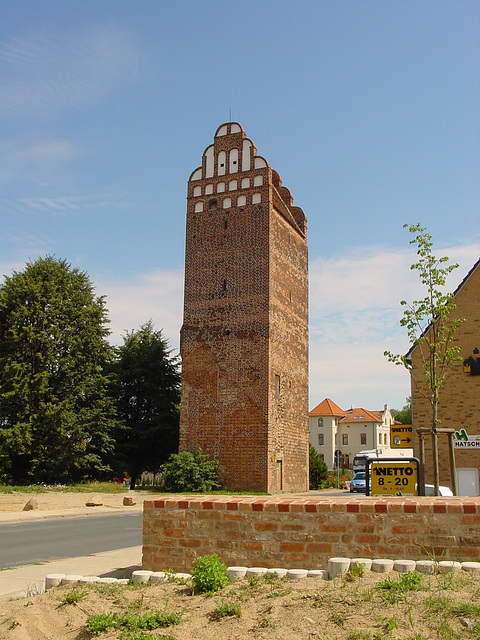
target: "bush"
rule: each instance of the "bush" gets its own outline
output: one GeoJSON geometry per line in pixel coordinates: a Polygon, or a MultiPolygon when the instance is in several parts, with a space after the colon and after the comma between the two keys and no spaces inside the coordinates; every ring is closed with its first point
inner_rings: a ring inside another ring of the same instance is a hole
{"type": "Polygon", "coordinates": [[[162,475],[162,488],[167,491],[174,492],[206,492],[221,488],[217,473],[218,461],[210,460],[206,454],[204,454],[200,448],[194,453],[188,451],[184,451],[178,454],[172,454],[168,460],[159,468],[162,475]]]}
{"type": "Polygon", "coordinates": [[[309,486],[310,490],[322,488],[322,483],[328,479],[328,470],[327,466],[314,447],[310,443],[309,448],[309,486]]]}
{"type": "Polygon", "coordinates": [[[195,561],[192,571],[192,582],[194,590],[205,593],[210,593],[222,589],[229,581],[227,571],[225,566],[221,561],[217,554],[213,554],[200,557],[195,561]]]}

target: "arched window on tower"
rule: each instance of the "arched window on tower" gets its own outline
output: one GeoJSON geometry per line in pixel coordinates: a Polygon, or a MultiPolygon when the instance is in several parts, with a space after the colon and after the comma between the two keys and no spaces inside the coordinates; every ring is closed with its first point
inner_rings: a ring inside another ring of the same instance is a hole
{"type": "Polygon", "coordinates": [[[218,206],[217,204],[217,200],[215,199],[213,199],[209,201],[209,209],[210,211],[215,210],[217,210],[218,206]]]}

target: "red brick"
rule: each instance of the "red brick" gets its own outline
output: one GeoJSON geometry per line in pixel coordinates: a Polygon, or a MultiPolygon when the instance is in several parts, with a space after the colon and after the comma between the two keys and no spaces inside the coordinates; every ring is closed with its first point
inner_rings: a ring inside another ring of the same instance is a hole
{"type": "Polygon", "coordinates": [[[213,143],[203,153],[201,167],[192,174],[187,187],[184,320],[181,332],[182,390],[180,429],[180,450],[194,450],[201,446],[204,452],[219,460],[222,480],[227,488],[269,492],[304,491],[308,488],[308,257],[305,217],[301,209],[293,205],[293,198],[275,171],[262,161],[265,166],[255,166],[256,148],[247,141],[245,132],[236,124],[226,123],[226,135],[215,135],[213,143]],[[276,484],[276,465],[282,465],[282,487],[276,484]],[[238,156],[235,167],[229,160],[236,152],[238,156]],[[274,380],[277,374],[281,382],[277,391],[274,380]],[[262,178],[262,185],[254,185],[254,178],[262,178]],[[224,206],[226,197],[231,199],[231,207],[224,206]]]}
{"type": "Polygon", "coordinates": [[[280,552],[300,552],[305,550],[305,544],[300,542],[284,542],[280,543],[279,548],[280,552]]]}

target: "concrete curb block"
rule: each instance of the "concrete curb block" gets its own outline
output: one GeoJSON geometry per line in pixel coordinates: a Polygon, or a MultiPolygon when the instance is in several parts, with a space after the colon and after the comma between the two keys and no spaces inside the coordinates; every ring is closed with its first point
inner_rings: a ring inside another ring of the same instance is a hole
{"type": "Polygon", "coordinates": [[[350,567],[351,562],[351,558],[339,557],[328,559],[328,572],[331,578],[345,575],[348,571],[350,567]]]}
{"type": "MultiPolygon", "coordinates": [[[[301,579],[308,578],[331,580],[337,577],[343,577],[354,564],[363,565],[365,571],[384,573],[395,571],[399,573],[407,573],[415,570],[426,575],[432,575],[437,571],[443,573],[462,570],[480,572],[480,562],[468,561],[463,562],[453,561],[442,561],[437,563],[433,561],[422,561],[360,558],[331,558],[328,562],[328,570],[320,570],[294,569],[234,566],[227,567],[227,573],[231,581],[247,577],[271,575],[275,575],[279,578],[301,579]]],[[[102,578],[98,577],[60,574],[48,574],[45,578],[45,590],[61,585],[73,585],[79,583],[89,583],[93,582],[109,584],[123,584],[144,582],[145,583],[160,584],[166,581],[187,580],[193,577],[188,573],[175,573],[170,575],[161,571],[137,570],[132,573],[131,580],[124,578],[120,579],[108,577],[102,578]]]]}
{"type": "Polygon", "coordinates": [[[392,571],[394,567],[394,561],[391,559],[376,559],[372,561],[372,565],[371,569],[375,572],[384,573],[392,571]]]}
{"type": "Polygon", "coordinates": [[[416,570],[421,573],[423,574],[432,575],[435,573],[435,563],[432,561],[417,561],[416,566],[416,570]]]}
{"type": "Polygon", "coordinates": [[[413,572],[416,568],[416,563],[415,561],[407,560],[398,560],[394,561],[394,570],[400,573],[404,573],[413,572]]]}

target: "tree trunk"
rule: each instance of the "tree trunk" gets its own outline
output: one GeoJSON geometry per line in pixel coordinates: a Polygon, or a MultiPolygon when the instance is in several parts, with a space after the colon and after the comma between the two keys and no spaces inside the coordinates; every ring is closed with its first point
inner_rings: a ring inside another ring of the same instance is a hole
{"type": "Polygon", "coordinates": [[[134,490],[136,485],[136,482],[138,475],[137,473],[133,473],[131,474],[130,485],[130,490],[134,490]]]}

